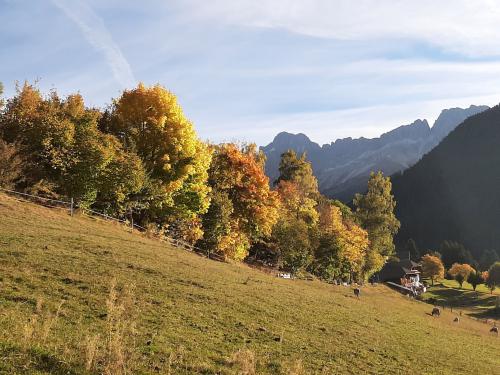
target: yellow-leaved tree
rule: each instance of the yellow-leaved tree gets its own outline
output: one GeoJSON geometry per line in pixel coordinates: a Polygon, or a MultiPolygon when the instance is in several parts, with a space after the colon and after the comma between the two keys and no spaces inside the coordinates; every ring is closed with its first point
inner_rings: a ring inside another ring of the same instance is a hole
{"type": "Polygon", "coordinates": [[[146,222],[154,222],[160,225],[169,225],[177,236],[193,242],[202,237],[200,216],[208,210],[210,189],[206,183],[208,175],[207,171],[210,164],[211,154],[208,146],[199,140],[191,122],[187,119],[177,101],[176,96],[160,85],[148,87],[141,83],[137,88],[124,91],[120,98],[114,101],[113,106],[101,125],[103,129],[114,134],[121,139],[126,149],[133,150],[141,159],[149,178],[149,182],[142,193],[139,219],[146,222]]]}
{"type": "Polygon", "coordinates": [[[319,215],[319,223],[318,227],[319,235],[319,243],[315,253],[315,260],[314,264],[315,272],[325,279],[350,278],[359,279],[362,275],[362,270],[369,244],[368,233],[356,224],[349,216],[344,217],[340,208],[331,201],[324,198],[320,200],[317,208],[319,215]]]}

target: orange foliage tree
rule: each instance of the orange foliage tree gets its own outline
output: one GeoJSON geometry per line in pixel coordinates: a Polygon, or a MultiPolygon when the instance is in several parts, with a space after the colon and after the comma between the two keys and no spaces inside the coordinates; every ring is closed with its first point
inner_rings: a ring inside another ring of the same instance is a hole
{"type": "Polygon", "coordinates": [[[471,273],[476,271],[468,264],[462,264],[454,263],[450,269],[448,270],[448,274],[452,277],[459,283],[460,287],[461,288],[462,288],[463,282],[468,278],[471,273]]]}
{"type": "Polygon", "coordinates": [[[207,213],[203,216],[203,226],[205,234],[200,245],[206,248],[224,254],[227,258],[242,260],[247,256],[250,245],[258,239],[271,234],[272,229],[278,218],[278,208],[279,202],[277,194],[269,188],[269,180],[264,172],[261,153],[257,152],[255,146],[249,145],[240,147],[235,144],[228,143],[211,147],[213,151],[212,161],[209,171],[208,183],[212,191],[211,195],[212,201],[207,213]]]}
{"type": "Polygon", "coordinates": [[[442,262],[440,258],[428,254],[423,256],[421,260],[422,266],[422,273],[423,277],[430,278],[432,285],[434,285],[434,281],[440,278],[444,278],[444,267],[442,262]]]}

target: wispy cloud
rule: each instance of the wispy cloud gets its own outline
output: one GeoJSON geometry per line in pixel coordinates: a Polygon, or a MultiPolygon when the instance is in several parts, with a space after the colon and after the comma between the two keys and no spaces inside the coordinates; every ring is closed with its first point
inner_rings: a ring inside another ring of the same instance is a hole
{"type": "Polygon", "coordinates": [[[215,0],[211,1],[183,0],[140,2],[117,0],[59,0],[43,1],[17,0],[0,7],[0,46],[0,73],[8,96],[15,93],[13,81],[41,77],[44,91],[56,86],[61,95],[79,90],[91,105],[105,105],[124,88],[135,84],[133,72],[147,84],[161,83],[176,94],[186,114],[194,123],[199,134],[214,141],[242,138],[262,144],[269,142],[278,131],[304,132],[318,142],[328,142],[340,137],[377,136],[393,127],[421,118],[434,119],[442,108],[475,104],[496,104],[500,99],[500,29],[499,0],[419,0],[306,0],[215,0]],[[96,59],[95,49],[104,57],[96,59]]]}
{"type": "Polygon", "coordinates": [[[128,88],[135,86],[136,82],[130,66],[126,59],[102,20],[93,10],[88,4],[81,0],[52,0],[53,4],[63,11],[79,28],[88,42],[95,48],[103,53],[116,81],[124,88],[128,88]]]}
{"type": "Polygon", "coordinates": [[[448,51],[469,56],[496,56],[500,54],[498,47],[500,43],[500,6],[496,0],[421,0],[417,1],[407,0],[403,1],[385,0],[312,0],[308,1],[290,0],[257,1],[253,0],[216,0],[208,2],[201,2],[194,0],[182,0],[183,4],[200,19],[210,19],[225,23],[255,27],[284,29],[294,33],[325,38],[349,40],[375,40],[383,38],[398,39],[413,39],[432,44],[448,51]]]}

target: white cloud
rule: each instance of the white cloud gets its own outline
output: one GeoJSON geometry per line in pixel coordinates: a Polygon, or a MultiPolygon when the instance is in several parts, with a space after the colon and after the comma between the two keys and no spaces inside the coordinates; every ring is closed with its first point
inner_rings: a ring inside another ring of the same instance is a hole
{"type": "Polygon", "coordinates": [[[52,0],[52,2],[68,16],[79,28],[88,42],[95,48],[103,53],[116,81],[124,88],[128,88],[135,86],[136,82],[130,66],[120,49],[107,29],[102,19],[93,11],[91,7],[81,0],[52,0]]]}
{"type": "Polygon", "coordinates": [[[429,43],[449,51],[471,56],[480,56],[499,55],[500,35],[500,3],[494,0],[403,0],[399,1],[389,0],[268,0],[219,0],[209,1],[183,0],[181,4],[187,12],[194,13],[197,19],[208,19],[230,24],[268,28],[278,28],[301,34],[318,37],[351,40],[412,39],[429,43]]]}

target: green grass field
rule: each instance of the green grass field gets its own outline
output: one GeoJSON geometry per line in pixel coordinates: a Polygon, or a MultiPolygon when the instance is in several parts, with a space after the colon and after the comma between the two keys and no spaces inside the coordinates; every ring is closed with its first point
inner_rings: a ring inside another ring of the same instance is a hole
{"type": "Polygon", "coordinates": [[[316,281],[283,280],[239,264],[227,264],[209,260],[127,230],[120,226],[84,217],[69,217],[66,213],[18,201],[0,194],[0,373],[5,374],[192,374],[492,374],[500,374],[500,338],[489,334],[489,326],[465,317],[459,324],[453,323],[453,314],[446,312],[439,318],[430,317],[431,306],[405,297],[381,285],[363,287],[360,300],[353,298],[351,288],[330,285],[316,281]]]}
{"type": "Polygon", "coordinates": [[[485,285],[479,285],[474,292],[471,285],[467,283],[463,284],[462,288],[459,288],[459,284],[456,281],[443,279],[435,283],[435,286],[429,288],[427,292],[421,296],[425,302],[433,298],[437,304],[446,308],[454,309],[458,312],[462,312],[472,317],[480,319],[492,319],[496,320],[500,319],[500,311],[495,308],[497,300],[500,295],[499,290],[495,290],[492,294],[485,285]]]}
{"type": "MultiPolygon", "coordinates": [[[[467,282],[464,282],[461,289],[457,281],[453,280],[450,280],[444,279],[439,282],[444,286],[449,288],[460,289],[467,291],[473,291],[473,289],[472,285],[467,282]]],[[[479,293],[498,295],[500,295],[500,289],[496,288],[492,294],[486,285],[482,284],[481,284],[477,286],[476,291],[479,293]]]]}

